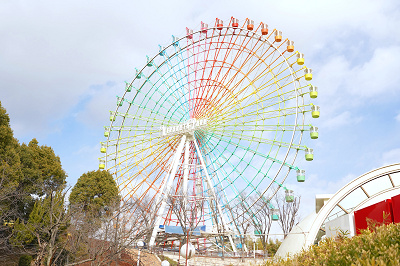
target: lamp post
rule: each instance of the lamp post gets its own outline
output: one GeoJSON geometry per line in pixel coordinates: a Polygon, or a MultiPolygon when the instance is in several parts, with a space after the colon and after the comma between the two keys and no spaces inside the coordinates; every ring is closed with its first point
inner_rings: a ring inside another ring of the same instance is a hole
{"type": "Polygon", "coordinates": [[[137,246],[139,250],[138,253],[138,257],[137,266],[141,265],[139,264],[140,262],[140,254],[141,250],[145,245],[145,243],[144,242],[140,240],[140,241],[137,242],[137,246]]]}

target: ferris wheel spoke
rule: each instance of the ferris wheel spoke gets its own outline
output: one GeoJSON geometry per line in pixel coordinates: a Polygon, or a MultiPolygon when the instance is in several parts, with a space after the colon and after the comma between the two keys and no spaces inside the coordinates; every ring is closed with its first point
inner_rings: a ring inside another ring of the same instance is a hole
{"type": "MultiPolygon", "coordinates": [[[[161,89],[160,91],[160,87],[164,86],[168,89],[165,91],[171,90],[174,92],[177,90],[176,88],[172,90],[173,89],[169,85],[164,82],[166,82],[165,80],[158,86],[154,84],[149,80],[148,83],[154,88],[158,88],[154,90],[153,91],[152,96],[157,94],[154,93],[158,93],[158,95],[155,100],[151,96],[148,100],[148,101],[152,101],[155,105],[159,104],[160,101],[164,103],[167,103],[171,106],[176,106],[176,102],[182,103],[178,106],[183,106],[185,105],[181,102],[180,102],[180,98],[173,94],[166,94],[161,89]],[[169,96],[173,98],[175,102],[172,102],[169,98],[169,96]]],[[[179,115],[183,115],[186,111],[184,110],[179,109],[178,114],[179,115]]],[[[159,108],[166,108],[168,107],[164,105],[160,105],[159,108]]],[[[169,112],[166,109],[163,113],[165,114],[169,112]]],[[[139,105],[141,106],[144,104],[142,103],[139,105]]],[[[159,112],[160,111],[156,112],[159,113],[159,112]]]]}
{"type": "MultiPolygon", "coordinates": [[[[210,96],[210,98],[215,99],[213,100],[220,98],[218,97],[214,97],[213,98],[214,90],[210,96]]],[[[229,69],[225,75],[226,76],[228,75],[232,67],[230,68],[229,69]]],[[[220,69],[218,73],[219,75],[220,73],[223,68],[222,67],[218,68],[220,69]]],[[[234,75],[235,77],[239,72],[240,74],[240,71],[236,71],[234,75]]],[[[225,96],[223,92],[222,94],[223,95],[219,97],[223,97],[225,96]]],[[[225,60],[224,62],[223,60],[222,65],[225,64],[225,60]]],[[[249,54],[251,53],[249,53],[247,57],[249,57],[249,54]]],[[[242,78],[241,82],[243,80],[242,78]]],[[[229,86],[229,85],[230,84],[226,85],[229,86]]],[[[214,102],[212,101],[211,101],[212,103],[214,102]]],[[[215,59],[214,62],[216,61],[215,59]]],[[[240,66],[239,69],[241,68],[240,66]]],[[[207,94],[206,97],[208,96],[207,94]]],[[[209,83],[208,84],[209,86],[209,83]]]]}
{"type": "MultiPolygon", "coordinates": [[[[119,116],[126,120],[127,119],[137,120],[143,122],[157,123],[158,124],[161,126],[163,122],[163,120],[154,118],[155,117],[145,117],[141,115],[133,115],[125,113],[117,112],[116,112],[115,116],[119,116]]],[[[122,125],[118,128],[122,128],[126,125],[122,125]]],[[[141,126],[143,126],[143,124],[138,125],[141,126]]],[[[165,118],[167,118],[166,115],[165,118]]]]}
{"type": "Polygon", "coordinates": [[[177,201],[184,196],[190,208],[195,209],[200,204],[201,208],[187,217],[205,225],[215,225],[220,230],[226,230],[224,218],[231,224],[235,223],[231,207],[242,206],[242,215],[246,221],[256,223],[257,218],[252,206],[261,199],[270,208],[274,208],[269,199],[280,189],[287,189],[284,184],[290,173],[301,170],[294,164],[299,151],[305,150],[306,157],[312,150],[306,147],[304,133],[309,131],[312,139],[315,128],[308,119],[310,111],[316,117],[320,110],[309,101],[317,95],[311,93],[313,86],[305,83],[312,78],[311,70],[305,67],[303,55],[295,51],[291,42],[280,37],[281,33],[275,29],[265,36],[265,24],[246,27],[250,20],[246,19],[243,26],[233,26],[234,18],[221,28],[222,21],[218,20],[213,28],[206,27],[194,32],[189,30],[183,38],[172,37],[174,41],[151,58],[147,57],[147,64],[137,72],[132,82],[127,84],[123,96],[117,98],[117,107],[110,117],[110,126],[104,130],[107,140],[101,143],[101,151],[106,152],[99,162],[100,169],[107,167],[117,181],[124,204],[134,201],[144,205],[149,213],[155,213],[151,219],[156,227],[151,235],[150,247],[156,242],[164,242],[157,233],[159,224],[179,226],[181,222],[174,209],[166,204],[165,200],[177,201]]]}
{"type": "Polygon", "coordinates": [[[147,146],[149,148],[146,150],[143,147],[143,150],[137,150],[132,153],[125,152],[124,151],[124,149],[119,149],[118,152],[121,153],[124,152],[124,159],[124,160],[119,159],[119,163],[114,166],[115,167],[110,167],[110,169],[118,167],[120,167],[120,168],[116,173],[126,174],[131,168],[137,166],[147,160],[156,153],[155,159],[156,158],[162,154],[168,147],[168,151],[172,148],[168,145],[165,145],[161,146],[160,143],[155,143],[155,144],[147,146]],[[155,148],[153,147],[159,147],[155,149],[154,150],[154,151],[147,155],[143,153],[145,151],[155,148]],[[130,163],[130,165],[121,168],[122,163],[123,164],[127,164],[128,162],[132,162],[133,159],[136,163],[130,163]],[[136,158],[138,154],[142,154],[142,158],[138,160],[137,158],[136,158]]]}
{"type": "MultiPolygon", "coordinates": [[[[238,87],[243,81],[245,77],[244,77],[237,82],[236,85],[231,85],[231,82],[235,77],[237,75],[241,72],[240,71],[236,71],[234,75],[231,79],[232,80],[227,82],[227,86],[229,86],[233,88],[238,87]]],[[[248,55],[242,63],[238,68],[239,70],[243,68],[248,62],[247,58],[248,59],[251,53],[252,55],[253,51],[254,50],[246,49],[242,49],[242,51],[246,51],[248,54],[248,55]]],[[[257,60],[261,62],[258,62],[254,65],[258,66],[263,63],[262,62],[262,60],[257,60]]],[[[250,74],[251,70],[250,71],[249,69],[248,74],[250,74]]],[[[268,47],[267,51],[269,49],[268,47]]]]}
{"type": "Polygon", "coordinates": [[[227,114],[223,113],[221,117],[223,117],[222,121],[230,121],[235,119],[254,116],[255,117],[264,116],[259,120],[263,120],[273,118],[275,114],[279,114],[283,116],[293,115],[296,114],[296,110],[301,113],[302,112],[309,112],[312,110],[307,108],[312,106],[311,104],[305,105],[300,105],[292,107],[287,107],[275,109],[271,109],[271,107],[282,104],[286,102],[290,102],[296,98],[289,98],[283,101],[279,101],[273,104],[254,110],[245,110],[248,108],[244,108],[238,109],[244,111],[248,111],[248,113],[244,113],[239,116],[237,114],[238,110],[232,110],[227,114]],[[230,114],[230,116],[227,115],[230,114]]]}
{"type": "MultiPolygon", "coordinates": [[[[190,117],[193,117],[194,108],[195,104],[193,101],[197,96],[196,95],[198,88],[197,81],[198,83],[197,77],[197,73],[200,72],[202,67],[199,68],[199,65],[203,63],[199,58],[201,54],[205,52],[207,48],[201,49],[208,44],[206,38],[203,45],[200,39],[196,44],[191,40],[187,39],[187,42],[191,49],[187,49],[188,58],[188,62],[187,66],[189,73],[187,77],[188,81],[188,92],[190,100],[189,102],[190,110],[190,117]],[[197,47],[197,53],[195,50],[197,47]],[[190,59],[192,59],[192,63],[190,59]]],[[[201,38],[201,35],[198,36],[201,38]]]]}
{"type": "MultiPolygon", "coordinates": [[[[298,170],[298,168],[297,167],[281,161],[269,155],[264,154],[257,151],[249,147],[246,147],[242,145],[237,143],[233,143],[232,141],[228,140],[221,135],[214,134],[212,138],[216,138],[225,143],[232,146],[234,148],[239,148],[244,151],[250,152],[256,155],[261,157],[272,161],[277,163],[282,164],[289,168],[289,169],[298,170]]],[[[294,144],[292,144],[284,142],[280,142],[275,140],[271,140],[263,139],[262,143],[273,145],[280,147],[292,148],[295,150],[303,150],[306,149],[302,146],[294,144]]],[[[252,141],[252,138],[242,135],[233,133],[231,138],[237,137],[234,139],[241,139],[248,140],[252,141]]]]}
{"type": "MultiPolygon", "coordinates": [[[[264,143],[269,145],[288,148],[296,150],[305,150],[305,148],[306,147],[295,144],[287,142],[275,140],[272,140],[258,136],[257,137],[251,136],[247,136],[243,134],[239,134],[232,130],[230,135],[235,138],[250,141],[250,142],[255,141],[264,143]]],[[[239,147],[244,148],[244,147],[237,144],[235,144],[239,147]]],[[[214,132],[214,135],[217,135],[217,132],[214,132]]],[[[223,134],[219,135],[222,136],[222,135],[223,134]]]]}
{"type": "MultiPolygon", "coordinates": [[[[263,84],[259,87],[254,90],[254,92],[251,92],[246,95],[246,97],[240,99],[238,103],[240,103],[245,100],[245,99],[250,97],[254,94],[256,93],[260,93],[265,89],[270,87],[278,82],[283,79],[286,78],[290,77],[290,74],[284,77],[279,80],[274,79],[274,76],[267,81],[267,83],[263,84]],[[273,83],[271,83],[269,82],[273,81],[273,83]]],[[[267,94],[262,97],[257,101],[262,101],[262,99],[263,97],[267,97],[271,94],[275,92],[277,92],[282,89],[286,86],[290,85],[293,81],[292,82],[284,84],[279,86],[275,89],[271,91],[267,94]]],[[[248,84],[250,85],[245,86],[239,93],[232,96],[231,97],[230,101],[236,100],[237,101],[236,99],[240,93],[242,93],[247,89],[253,84],[254,80],[253,81],[248,84]]],[[[297,90],[291,90],[291,92],[292,92],[297,90]]]]}
{"type": "MultiPolygon", "coordinates": [[[[185,95],[181,93],[179,89],[179,85],[174,87],[168,83],[167,79],[163,76],[166,75],[159,72],[159,68],[158,67],[154,73],[158,74],[159,75],[159,79],[155,83],[150,80],[150,78],[147,78],[148,84],[150,84],[154,89],[152,93],[152,95],[158,95],[157,99],[154,99],[154,97],[150,97],[147,101],[152,101],[155,105],[159,105],[159,108],[164,107],[162,108],[166,108],[165,104],[164,105],[160,105],[160,101],[164,99],[164,103],[168,103],[170,107],[176,105],[175,102],[181,102],[180,106],[184,106],[184,100],[182,103],[181,98],[185,95]],[[167,91],[171,91],[174,93],[170,94],[166,94],[167,91]],[[169,100],[169,96],[173,97],[174,101],[169,100]],[[158,81],[161,81],[161,84],[158,84],[158,81]],[[165,89],[161,90],[162,87],[165,87],[165,89]]],[[[178,112],[178,114],[182,114],[186,111],[183,109],[178,112]]],[[[165,110],[164,113],[167,113],[168,110],[165,110]]],[[[174,81],[174,85],[178,82],[174,81]]],[[[139,105],[143,105],[143,101],[142,103],[139,105]]]]}
{"type": "MultiPolygon", "coordinates": [[[[220,42],[219,40],[215,42],[214,43],[210,42],[210,47],[209,51],[211,51],[211,44],[213,44],[214,49],[218,51],[216,54],[214,51],[214,58],[213,60],[206,60],[213,62],[212,64],[210,76],[212,75],[214,67],[215,67],[215,62],[217,61],[217,57],[222,46],[222,42],[220,42]],[[220,46],[216,46],[215,43],[220,44],[220,46]]],[[[205,88],[208,87],[209,79],[204,86],[200,86],[205,88]]],[[[217,72],[217,74],[218,76],[221,70],[221,69],[217,72]]],[[[208,52],[207,59],[208,59],[208,57],[209,53],[208,52]]],[[[231,51],[232,49],[228,50],[231,51]]]]}
{"type": "MultiPolygon", "coordinates": [[[[253,213],[249,207],[249,206],[245,200],[244,201],[244,196],[242,192],[237,189],[236,186],[231,186],[231,183],[232,185],[234,181],[232,181],[229,177],[230,175],[225,171],[223,166],[222,166],[218,160],[215,160],[216,164],[220,167],[218,167],[219,171],[222,171],[225,176],[227,177],[226,180],[229,184],[224,188],[222,188],[224,192],[226,188],[233,187],[233,189],[232,189],[236,195],[235,197],[231,198],[231,200],[226,200],[229,209],[230,208],[235,207],[239,204],[243,204],[247,206],[245,212],[249,215],[253,217],[254,217],[256,213],[253,213]],[[236,203],[236,204],[232,206],[232,203],[236,203]],[[240,200],[235,200],[238,199],[240,200]]],[[[268,202],[270,202],[264,198],[263,195],[261,195],[257,189],[253,190],[255,191],[259,198],[260,199],[267,203],[268,202]]],[[[264,178],[262,178],[257,185],[262,184],[260,183],[264,182],[264,178]]],[[[282,186],[282,185],[275,181],[275,182],[278,186],[282,186]]],[[[261,174],[263,175],[268,177],[267,174],[261,174]]],[[[241,175],[241,172],[237,174],[241,175]]],[[[226,158],[223,159],[227,160],[226,158]]]]}
{"type": "MultiPolygon", "coordinates": [[[[126,186],[130,184],[144,172],[149,168],[150,168],[150,173],[145,174],[143,178],[143,181],[149,181],[147,180],[150,175],[154,174],[154,172],[158,171],[158,173],[151,182],[150,184],[149,182],[149,187],[156,189],[154,190],[159,190],[159,187],[155,187],[155,182],[162,176],[160,175],[165,175],[168,171],[166,170],[167,168],[168,163],[171,159],[173,155],[169,150],[168,151],[164,153],[160,152],[158,156],[151,161],[145,165],[144,165],[142,169],[137,169],[136,173],[129,179],[125,180],[126,184],[124,185],[126,186]],[[156,165],[160,166],[160,168],[154,167],[154,163],[156,163],[156,165]]],[[[139,161],[136,165],[137,166],[145,160],[143,159],[143,160],[139,161]]],[[[129,167],[131,168],[132,170],[135,165],[133,165],[129,167]]]]}
{"type": "MultiPolygon", "coordinates": [[[[231,158],[226,158],[224,155],[223,151],[218,151],[219,154],[222,154],[218,158],[222,157],[223,160],[224,158],[224,164],[220,165],[222,166],[217,169],[225,169],[223,165],[228,164],[233,170],[229,173],[225,173],[226,179],[223,179],[223,181],[227,181],[227,186],[222,188],[225,189],[229,186],[232,185],[239,180],[245,179],[243,180],[246,182],[246,186],[242,191],[245,191],[246,187],[251,187],[254,191],[257,191],[255,186],[254,185],[254,181],[256,177],[255,176],[252,180],[248,180],[244,175],[243,177],[243,172],[239,171],[234,165],[229,162],[233,158],[232,157],[236,157],[238,159],[242,160],[242,158],[238,156],[233,152],[231,157],[231,158]],[[234,171],[237,175],[235,179],[231,179],[230,177],[234,171]]],[[[283,185],[279,183],[271,178],[266,174],[262,174],[273,182],[280,186],[282,186],[283,185]]],[[[252,168],[260,174],[260,170],[254,167],[252,168]]],[[[236,191],[238,191],[236,186],[232,186],[234,187],[236,191]]],[[[241,194],[241,192],[240,191],[237,195],[241,194]]],[[[212,153],[216,152],[215,149],[212,153]]],[[[250,167],[251,165],[247,163],[250,167]]],[[[262,181],[261,179],[260,184],[262,181]]],[[[217,161],[219,160],[214,160],[217,161]]]]}
{"type": "MultiPolygon", "coordinates": [[[[136,134],[136,129],[135,131],[131,130],[133,131],[129,131],[129,133],[134,133],[133,135],[125,136],[120,136],[119,138],[115,139],[109,139],[107,143],[108,143],[108,147],[112,146],[128,144],[134,143],[138,144],[145,142],[151,141],[159,138],[159,129],[158,131],[154,131],[147,133],[136,134]],[[150,136],[154,134],[158,134],[154,137],[150,136]]],[[[142,129],[141,131],[138,132],[142,132],[142,129]]]]}
{"type": "MultiPolygon", "coordinates": [[[[172,76],[175,80],[174,85],[178,83],[176,82],[179,81],[177,87],[177,89],[173,92],[177,91],[176,95],[177,93],[178,100],[182,101],[181,104],[184,105],[185,105],[188,103],[188,99],[186,99],[186,94],[189,89],[188,86],[185,86],[183,81],[186,76],[187,78],[188,74],[187,73],[183,76],[184,77],[180,76],[180,80],[176,79],[176,72],[179,72],[179,74],[183,74],[182,73],[187,70],[182,62],[177,62],[178,65],[182,64],[182,67],[179,68],[179,70],[174,72],[172,76]]],[[[169,59],[167,64],[169,66],[168,71],[169,71],[175,67],[173,66],[169,63],[170,62],[169,59]]],[[[189,110],[189,106],[187,106],[186,109],[189,110]]]]}
{"type": "Polygon", "coordinates": [[[256,131],[254,132],[263,131],[280,131],[284,132],[293,130],[301,132],[304,131],[310,131],[310,128],[305,127],[307,126],[311,127],[311,125],[302,125],[296,124],[298,125],[282,124],[273,124],[275,125],[269,124],[270,125],[264,124],[251,124],[246,121],[242,121],[244,122],[236,122],[230,126],[234,127],[239,126],[241,130],[235,129],[231,129],[227,126],[220,125],[216,125],[212,128],[215,128],[215,131],[223,131],[227,132],[238,131],[256,131]]]}
{"type": "MultiPolygon", "coordinates": [[[[237,99],[239,95],[243,93],[248,89],[250,85],[252,85],[254,81],[252,82],[251,82],[241,90],[239,92],[227,97],[226,101],[228,101],[228,104],[233,102],[233,104],[239,103],[243,101],[248,97],[250,97],[253,93],[249,93],[249,94],[247,97],[243,98],[242,98],[238,101],[237,99]]],[[[262,89],[266,87],[266,85],[263,86],[265,87],[261,87],[256,90],[255,91],[254,93],[260,93],[262,89]]],[[[280,89],[282,89],[282,86],[280,86],[275,90],[271,92],[271,93],[280,89]]],[[[278,81],[275,81],[275,85],[277,82],[278,81]]],[[[240,82],[241,82],[244,80],[242,79],[240,82]]],[[[236,85],[237,86],[239,83],[236,84],[236,85]]],[[[274,84],[270,84],[270,86],[272,85],[274,84]]],[[[214,99],[216,98],[218,97],[214,97],[214,99]]],[[[269,79],[272,80],[273,78],[269,79]]]]}

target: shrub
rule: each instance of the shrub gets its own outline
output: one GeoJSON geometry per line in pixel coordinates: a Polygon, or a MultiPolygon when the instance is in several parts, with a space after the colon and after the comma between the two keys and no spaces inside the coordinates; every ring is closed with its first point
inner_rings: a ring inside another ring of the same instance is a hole
{"type": "Polygon", "coordinates": [[[279,259],[266,263],[266,265],[398,265],[400,258],[400,224],[389,224],[376,227],[371,230],[363,230],[361,234],[352,238],[348,238],[345,234],[341,234],[334,238],[327,238],[319,242],[319,244],[315,245],[293,257],[288,259],[279,259]]]}
{"type": "Polygon", "coordinates": [[[22,255],[19,259],[18,266],[30,266],[32,260],[32,256],[28,255],[22,255]]]}
{"type": "Polygon", "coordinates": [[[158,257],[159,257],[161,261],[167,260],[170,264],[170,266],[177,266],[178,264],[177,262],[173,260],[168,257],[163,255],[159,255],[158,257]]]}

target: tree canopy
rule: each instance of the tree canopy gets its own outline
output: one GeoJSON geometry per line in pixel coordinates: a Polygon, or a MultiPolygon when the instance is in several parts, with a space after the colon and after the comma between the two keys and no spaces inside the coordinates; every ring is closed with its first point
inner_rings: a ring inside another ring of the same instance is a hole
{"type": "Polygon", "coordinates": [[[118,203],[120,199],[117,186],[111,174],[107,171],[101,170],[93,171],[85,173],[80,177],[75,185],[72,189],[69,199],[70,205],[80,205],[87,211],[92,211],[96,213],[106,206],[111,207],[118,203]]]}
{"type": "Polygon", "coordinates": [[[125,217],[126,211],[120,208],[118,189],[110,173],[106,171],[93,171],[83,174],[73,188],[69,197],[70,207],[65,203],[66,187],[66,174],[62,167],[60,159],[51,147],[41,144],[34,138],[27,144],[20,144],[13,134],[10,124],[10,117],[0,103],[0,264],[8,265],[22,254],[20,262],[33,260],[36,265],[64,265],[68,260],[74,265],[80,261],[84,262],[109,260],[110,262],[118,258],[120,253],[124,251],[125,247],[116,237],[130,238],[131,242],[135,240],[135,234],[142,226],[143,217],[137,214],[135,222],[128,223],[132,217],[125,217]],[[116,222],[123,223],[124,227],[116,226],[116,222]],[[117,222],[110,213],[118,216],[117,222]],[[131,230],[126,230],[128,225],[132,226],[131,230]],[[104,214],[105,206],[109,211],[104,214]]]}
{"type": "MultiPolygon", "coordinates": [[[[43,198],[53,194],[54,191],[62,191],[65,187],[66,174],[62,167],[60,158],[56,156],[52,148],[44,145],[41,147],[36,139],[32,139],[28,145],[24,144],[19,144],[18,140],[14,137],[13,132],[10,126],[10,118],[0,101],[0,254],[6,254],[13,249],[9,241],[11,236],[20,233],[19,225],[31,225],[33,216],[43,198]]],[[[23,243],[27,244],[32,241],[24,240],[23,243]]]]}

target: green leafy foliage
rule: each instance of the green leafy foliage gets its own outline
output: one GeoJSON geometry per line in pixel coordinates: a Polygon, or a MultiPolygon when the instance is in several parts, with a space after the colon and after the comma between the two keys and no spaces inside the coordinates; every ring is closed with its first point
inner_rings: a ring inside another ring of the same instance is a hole
{"type": "Polygon", "coordinates": [[[359,235],[349,239],[346,235],[341,234],[334,238],[328,238],[320,241],[318,245],[313,246],[290,259],[282,259],[272,262],[268,262],[264,265],[398,265],[400,260],[400,224],[389,224],[380,226],[369,230],[365,230],[359,235]]]}
{"type": "MultiPolygon", "coordinates": [[[[14,235],[12,239],[13,244],[19,246],[29,244],[35,241],[39,241],[46,242],[50,241],[51,234],[53,229],[67,226],[67,221],[63,219],[66,214],[64,203],[64,193],[61,191],[57,191],[35,202],[34,206],[27,222],[23,222],[18,219],[14,225],[14,235]]],[[[56,239],[59,235],[55,235],[56,239]]]]}
{"type": "Polygon", "coordinates": [[[19,182],[22,178],[22,174],[20,161],[20,157],[18,151],[19,145],[17,140],[13,137],[13,133],[9,123],[10,123],[9,117],[5,110],[0,104],[0,215],[3,219],[7,219],[6,214],[12,207],[10,198],[14,193],[18,186],[19,182]]]}
{"type": "Polygon", "coordinates": [[[274,256],[277,251],[279,248],[282,242],[280,240],[276,239],[275,240],[269,239],[269,241],[267,245],[266,246],[266,250],[268,254],[268,256],[274,256]]]}
{"type": "Polygon", "coordinates": [[[16,219],[19,217],[25,220],[27,219],[32,209],[37,196],[43,196],[46,191],[54,191],[65,186],[66,173],[62,168],[60,158],[56,156],[52,148],[47,146],[39,146],[38,142],[35,138],[27,145],[25,144],[19,145],[18,141],[14,138],[12,130],[10,126],[10,119],[0,102],[0,213],[8,212],[13,209],[12,217],[6,219],[16,219]]]}
{"type": "Polygon", "coordinates": [[[35,202],[35,197],[39,196],[40,197],[44,195],[49,191],[54,191],[61,189],[65,186],[66,173],[62,168],[60,158],[56,156],[52,148],[45,145],[39,147],[37,139],[32,139],[28,145],[22,144],[19,148],[19,152],[21,165],[21,169],[24,177],[20,180],[18,189],[21,193],[20,201],[18,205],[19,211],[24,215],[23,218],[26,219],[31,211],[35,202]]]}
{"type": "Polygon", "coordinates": [[[18,141],[13,137],[13,133],[10,124],[10,119],[6,111],[0,104],[0,254],[6,254],[10,253],[10,245],[8,245],[8,240],[12,232],[12,227],[16,218],[18,217],[18,213],[15,207],[18,197],[18,185],[23,176],[21,168],[20,159],[18,151],[19,145],[18,141]]]}
{"type": "Polygon", "coordinates": [[[91,171],[83,174],[78,180],[71,192],[69,199],[70,205],[81,206],[87,212],[95,214],[99,213],[105,207],[112,207],[118,203],[120,199],[117,186],[112,176],[109,172],[102,170],[98,170],[96,171],[91,171]]]}
{"type": "Polygon", "coordinates": [[[61,236],[65,235],[66,230],[69,224],[69,219],[68,214],[64,205],[65,192],[58,190],[58,191],[47,193],[45,197],[36,201],[27,221],[25,222],[18,219],[14,225],[13,235],[11,238],[11,242],[14,246],[22,248],[27,247],[37,255],[35,259],[36,263],[42,263],[42,261],[47,255],[47,265],[49,265],[55,254],[61,252],[63,244],[60,240],[61,236]]]}
{"type": "Polygon", "coordinates": [[[33,256],[27,255],[22,255],[19,259],[18,266],[29,266],[31,265],[32,257],[33,256]]]}
{"type": "Polygon", "coordinates": [[[66,173],[62,168],[60,158],[56,156],[52,148],[44,145],[39,147],[37,139],[32,139],[27,146],[25,143],[20,146],[20,158],[21,160],[23,173],[25,178],[24,183],[27,187],[29,193],[40,196],[44,195],[44,191],[54,191],[61,187],[65,184],[66,173]]]}

